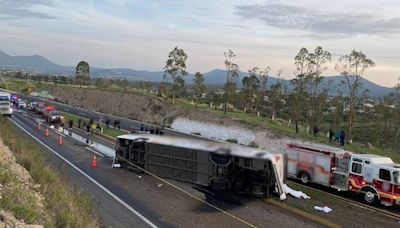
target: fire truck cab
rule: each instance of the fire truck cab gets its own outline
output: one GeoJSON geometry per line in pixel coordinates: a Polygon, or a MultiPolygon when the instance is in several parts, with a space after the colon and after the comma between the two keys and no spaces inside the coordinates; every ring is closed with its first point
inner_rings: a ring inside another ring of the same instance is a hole
{"type": "Polygon", "coordinates": [[[376,155],[366,154],[356,154],[339,148],[318,144],[296,143],[292,143],[287,146],[286,152],[288,156],[288,176],[300,179],[303,183],[312,182],[334,188],[340,191],[353,191],[359,193],[364,201],[370,204],[379,202],[386,205],[400,204],[400,165],[395,163],[389,158],[376,155]]]}
{"type": "Polygon", "coordinates": [[[400,165],[393,162],[391,158],[368,154],[352,154],[349,169],[350,167],[348,178],[349,190],[359,192],[363,197],[364,201],[371,204],[378,202],[388,205],[400,204],[400,165]]]}

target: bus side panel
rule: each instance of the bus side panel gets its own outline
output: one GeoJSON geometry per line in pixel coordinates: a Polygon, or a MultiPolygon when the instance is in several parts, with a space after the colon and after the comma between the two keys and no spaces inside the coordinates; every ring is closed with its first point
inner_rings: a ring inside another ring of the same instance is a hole
{"type": "Polygon", "coordinates": [[[208,182],[210,177],[209,173],[210,171],[211,165],[209,161],[209,152],[203,151],[199,151],[197,154],[197,162],[198,160],[197,169],[197,175],[196,173],[197,179],[196,184],[204,186],[208,186],[209,183],[208,182]]]}
{"type": "Polygon", "coordinates": [[[198,151],[189,149],[162,145],[150,143],[146,143],[145,166],[146,170],[158,176],[170,179],[182,181],[192,183],[197,183],[198,169],[198,162],[197,157],[198,151]]]}

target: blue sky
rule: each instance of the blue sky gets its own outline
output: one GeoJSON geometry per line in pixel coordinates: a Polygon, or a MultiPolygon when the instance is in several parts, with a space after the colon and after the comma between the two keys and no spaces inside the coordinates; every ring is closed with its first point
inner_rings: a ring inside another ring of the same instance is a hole
{"type": "MultiPolygon", "coordinates": [[[[319,45],[332,53],[335,60],[341,54],[347,54],[353,49],[361,50],[376,62],[377,66],[365,74],[367,79],[386,86],[395,86],[400,73],[400,2],[393,0],[356,0],[348,1],[306,0],[300,1],[292,0],[272,1],[230,0],[199,1],[187,0],[165,1],[161,0],[151,1],[138,0],[93,1],[21,0],[0,0],[0,50],[13,55],[24,55],[37,54],[42,55],[59,64],[66,65],[74,65],[81,60],[87,60],[92,66],[105,67],[125,67],[149,70],[162,70],[168,53],[175,45],[183,48],[188,54],[188,70],[205,72],[217,68],[223,68],[223,52],[229,49],[234,50],[238,56],[236,60],[243,72],[255,66],[262,68],[270,66],[273,74],[283,68],[283,76],[288,79],[293,77],[293,58],[302,46],[311,50],[319,45]]],[[[330,64],[326,75],[334,75],[334,61],[330,64]]]]}

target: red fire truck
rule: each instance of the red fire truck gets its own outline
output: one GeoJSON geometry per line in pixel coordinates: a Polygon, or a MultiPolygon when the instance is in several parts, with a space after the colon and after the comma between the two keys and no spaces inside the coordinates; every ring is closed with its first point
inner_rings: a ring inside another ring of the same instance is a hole
{"type": "Polygon", "coordinates": [[[303,183],[312,182],[334,188],[340,191],[353,191],[361,194],[363,200],[371,205],[379,202],[386,205],[391,205],[400,204],[400,165],[393,162],[391,158],[368,154],[357,154],[339,148],[318,144],[296,143],[288,144],[286,152],[288,156],[288,176],[300,179],[303,183]]]}

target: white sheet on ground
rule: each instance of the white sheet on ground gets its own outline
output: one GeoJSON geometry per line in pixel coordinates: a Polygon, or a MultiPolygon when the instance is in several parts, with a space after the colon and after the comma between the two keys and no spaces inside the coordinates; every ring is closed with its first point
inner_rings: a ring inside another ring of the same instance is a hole
{"type": "Polygon", "coordinates": [[[296,198],[303,199],[310,199],[310,197],[304,193],[303,192],[294,190],[290,188],[290,187],[285,184],[284,183],[283,187],[286,194],[289,194],[296,198]]]}
{"type": "Polygon", "coordinates": [[[324,211],[322,212],[328,213],[332,211],[332,209],[326,206],[322,207],[318,206],[314,206],[314,209],[320,211],[324,211]]]}

